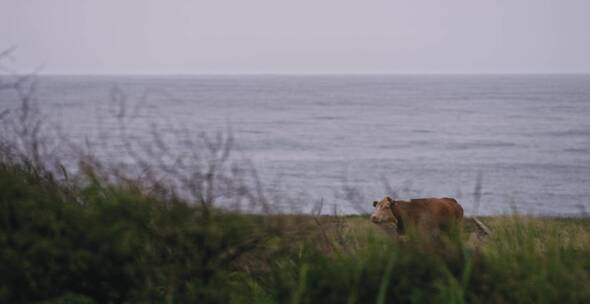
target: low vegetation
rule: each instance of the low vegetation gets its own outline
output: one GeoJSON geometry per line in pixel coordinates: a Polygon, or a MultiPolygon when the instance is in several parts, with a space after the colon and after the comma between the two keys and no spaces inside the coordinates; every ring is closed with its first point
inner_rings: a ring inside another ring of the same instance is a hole
{"type": "Polygon", "coordinates": [[[590,219],[550,219],[515,216],[490,217],[482,219],[494,231],[493,235],[481,238],[468,223],[463,234],[436,241],[427,241],[414,238],[399,240],[368,221],[366,216],[248,215],[190,204],[164,192],[146,194],[133,182],[109,183],[86,171],[85,175],[59,183],[50,173],[38,168],[5,160],[0,165],[0,303],[118,303],[122,302],[211,303],[377,303],[410,302],[474,303],[555,302],[581,303],[590,301],[590,219]]]}

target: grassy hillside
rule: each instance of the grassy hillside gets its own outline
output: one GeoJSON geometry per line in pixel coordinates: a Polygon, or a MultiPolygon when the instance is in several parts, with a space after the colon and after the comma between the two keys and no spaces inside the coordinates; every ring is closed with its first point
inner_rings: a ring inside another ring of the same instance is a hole
{"type": "Polygon", "coordinates": [[[464,233],[436,242],[411,238],[401,241],[368,221],[366,216],[249,215],[225,211],[198,204],[189,204],[164,191],[146,193],[133,182],[109,182],[89,173],[70,180],[57,182],[51,174],[37,168],[4,161],[0,165],[0,303],[116,303],[120,302],[209,303],[390,303],[397,302],[484,303],[549,302],[582,303],[590,300],[590,219],[551,219],[508,216],[489,217],[482,219],[495,233],[480,240],[472,233],[473,227],[467,219],[464,233]]]}

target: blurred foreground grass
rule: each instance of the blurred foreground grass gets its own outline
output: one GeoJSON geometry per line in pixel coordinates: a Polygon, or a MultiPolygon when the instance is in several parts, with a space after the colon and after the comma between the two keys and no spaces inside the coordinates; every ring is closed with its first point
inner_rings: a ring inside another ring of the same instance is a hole
{"type": "Polygon", "coordinates": [[[355,303],[434,302],[447,303],[585,303],[590,301],[590,219],[555,219],[520,216],[498,216],[481,219],[495,232],[491,236],[478,239],[468,219],[463,233],[435,242],[410,238],[402,242],[368,221],[365,216],[251,215],[188,204],[163,190],[147,194],[132,182],[109,183],[88,171],[75,179],[57,182],[50,173],[27,165],[4,161],[0,165],[0,303],[355,303]]]}

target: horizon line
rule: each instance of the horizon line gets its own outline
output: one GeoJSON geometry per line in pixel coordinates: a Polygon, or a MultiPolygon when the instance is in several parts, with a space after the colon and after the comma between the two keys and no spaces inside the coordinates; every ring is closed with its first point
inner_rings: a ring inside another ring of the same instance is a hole
{"type": "Polygon", "coordinates": [[[45,73],[41,72],[21,73],[4,73],[0,72],[0,76],[25,76],[23,75],[67,77],[68,76],[89,77],[93,76],[98,77],[190,77],[217,76],[221,77],[244,76],[590,76],[590,72],[245,72],[211,73],[163,73],[159,74],[155,73],[45,73]]]}

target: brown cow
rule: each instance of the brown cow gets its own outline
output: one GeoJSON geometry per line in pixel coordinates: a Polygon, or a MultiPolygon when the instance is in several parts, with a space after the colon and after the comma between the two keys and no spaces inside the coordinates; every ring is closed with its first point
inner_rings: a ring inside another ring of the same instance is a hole
{"type": "Polygon", "coordinates": [[[463,209],[459,203],[453,198],[425,198],[411,199],[410,201],[398,200],[394,200],[388,196],[380,201],[374,201],[372,205],[376,208],[370,218],[372,222],[379,224],[394,224],[398,233],[403,234],[410,229],[417,229],[421,232],[427,233],[436,236],[442,231],[448,232],[454,227],[459,229],[462,227],[463,209]]]}

